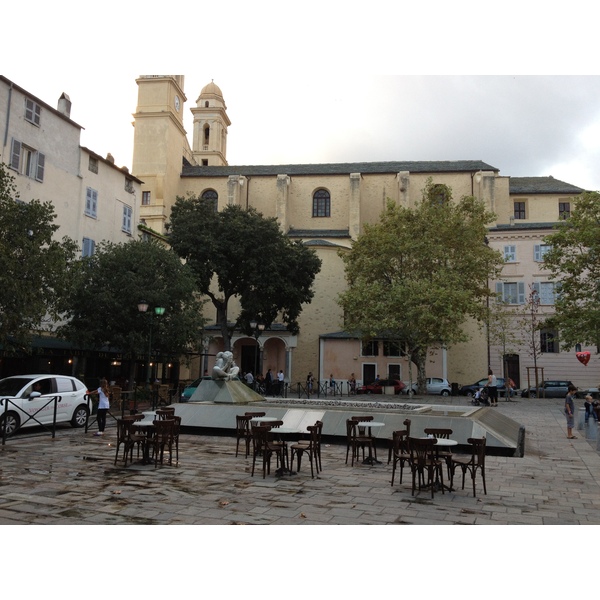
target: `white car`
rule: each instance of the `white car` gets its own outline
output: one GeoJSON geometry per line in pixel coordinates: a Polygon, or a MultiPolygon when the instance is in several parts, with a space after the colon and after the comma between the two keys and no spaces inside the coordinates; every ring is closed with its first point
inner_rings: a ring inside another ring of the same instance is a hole
{"type": "MultiPolygon", "coordinates": [[[[442,378],[434,377],[426,379],[427,385],[427,394],[436,395],[449,396],[451,392],[451,386],[446,379],[442,378]]],[[[404,381],[406,387],[403,391],[403,393],[409,394],[409,382],[404,381]]],[[[413,382],[412,387],[413,393],[417,393],[417,382],[413,382]]]]}
{"type": "Polygon", "coordinates": [[[84,383],[74,377],[59,375],[38,374],[13,376],[0,380],[0,433],[6,428],[6,436],[11,435],[21,427],[28,427],[52,424],[54,417],[54,407],[56,403],[56,422],[70,422],[73,427],[81,427],[85,425],[89,410],[86,397],[87,389],[84,383]],[[60,398],[58,402],[52,401],[56,397],[60,398]]]}

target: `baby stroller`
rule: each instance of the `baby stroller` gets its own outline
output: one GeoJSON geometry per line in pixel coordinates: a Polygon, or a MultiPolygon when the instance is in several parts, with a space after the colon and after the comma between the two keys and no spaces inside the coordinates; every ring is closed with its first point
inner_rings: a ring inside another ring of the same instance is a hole
{"type": "Polygon", "coordinates": [[[471,403],[472,405],[477,406],[482,405],[489,406],[489,393],[487,387],[482,387],[476,392],[471,403]]]}

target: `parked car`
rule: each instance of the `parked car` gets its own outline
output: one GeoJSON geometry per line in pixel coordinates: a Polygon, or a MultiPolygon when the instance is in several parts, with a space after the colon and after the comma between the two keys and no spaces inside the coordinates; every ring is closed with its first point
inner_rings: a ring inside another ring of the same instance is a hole
{"type": "Polygon", "coordinates": [[[87,389],[84,383],[74,377],[58,375],[31,374],[8,377],[0,380],[0,431],[6,429],[6,435],[12,435],[17,429],[53,423],[54,414],[54,403],[50,400],[56,396],[60,396],[60,400],[57,404],[56,422],[70,422],[73,427],[80,427],[85,425],[89,410],[86,397],[87,389]]]}
{"type": "Polygon", "coordinates": [[[534,385],[522,391],[521,396],[525,398],[534,398],[538,397],[555,398],[559,398],[566,397],[569,385],[573,385],[571,381],[563,380],[548,380],[541,383],[537,389],[534,385]]]}
{"type": "MultiPolygon", "coordinates": [[[[475,395],[476,391],[481,388],[487,386],[488,382],[488,378],[486,377],[481,379],[475,383],[463,386],[459,390],[459,394],[471,397],[475,395]]],[[[504,396],[506,393],[505,379],[501,377],[497,377],[497,388],[499,396],[504,396]]]]}
{"type": "MultiPolygon", "coordinates": [[[[427,394],[449,396],[451,392],[451,386],[447,379],[435,377],[426,379],[427,385],[427,394]]],[[[408,382],[402,382],[406,385],[402,393],[408,394],[410,388],[408,382]]],[[[413,393],[417,393],[417,383],[413,381],[412,386],[413,393]]]]}
{"type": "Polygon", "coordinates": [[[376,381],[366,385],[358,386],[356,390],[356,394],[383,394],[383,387],[394,387],[394,394],[400,394],[403,389],[404,389],[405,385],[402,381],[393,379],[381,379],[383,380],[376,381]]]}
{"type": "Polygon", "coordinates": [[[194,381],[184,388],[181,394],[179,401],[183,403],[187,403],[200,384],[203,378],[199,378],[194,381]]]}

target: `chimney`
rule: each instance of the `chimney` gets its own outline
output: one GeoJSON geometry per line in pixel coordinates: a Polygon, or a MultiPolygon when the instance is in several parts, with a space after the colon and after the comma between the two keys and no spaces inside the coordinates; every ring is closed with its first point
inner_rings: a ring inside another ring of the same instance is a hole
{"type": "Polygon", "coordinates": [[[57,111],[62,114],[69,118],[70,118],[71,108],[72,104],[68,95],[64,91],[58,101],[57,111]]]}

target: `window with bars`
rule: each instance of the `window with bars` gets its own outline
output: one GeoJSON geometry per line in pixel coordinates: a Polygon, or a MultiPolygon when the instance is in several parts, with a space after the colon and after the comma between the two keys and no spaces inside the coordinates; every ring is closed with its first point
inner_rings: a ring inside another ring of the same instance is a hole
{"type": "Polygon", "coordinates": [[[320,189],[315,191],[313,195],[313,204],[312,217],[330,217],[330,193],[324,189],[320,189]]]}
{"type": "Polygon", "coordinates": [[[515,201],[514,204],[514,218],[517,219],[526,219],[526,203],[523,201],[515,201]]]}
{"type": "Polygon", "coordinates": [[[143,191],[142,194],[142,205],[150,205],[151,197],[151,192],[149,191],[143,191]]]}
{"type": "Polygon", "coordinates": [[[96,174],[98,174],[98,159],[94,157],[90,156],[89,159],[88,166],[88,170],[96,174]]]}

